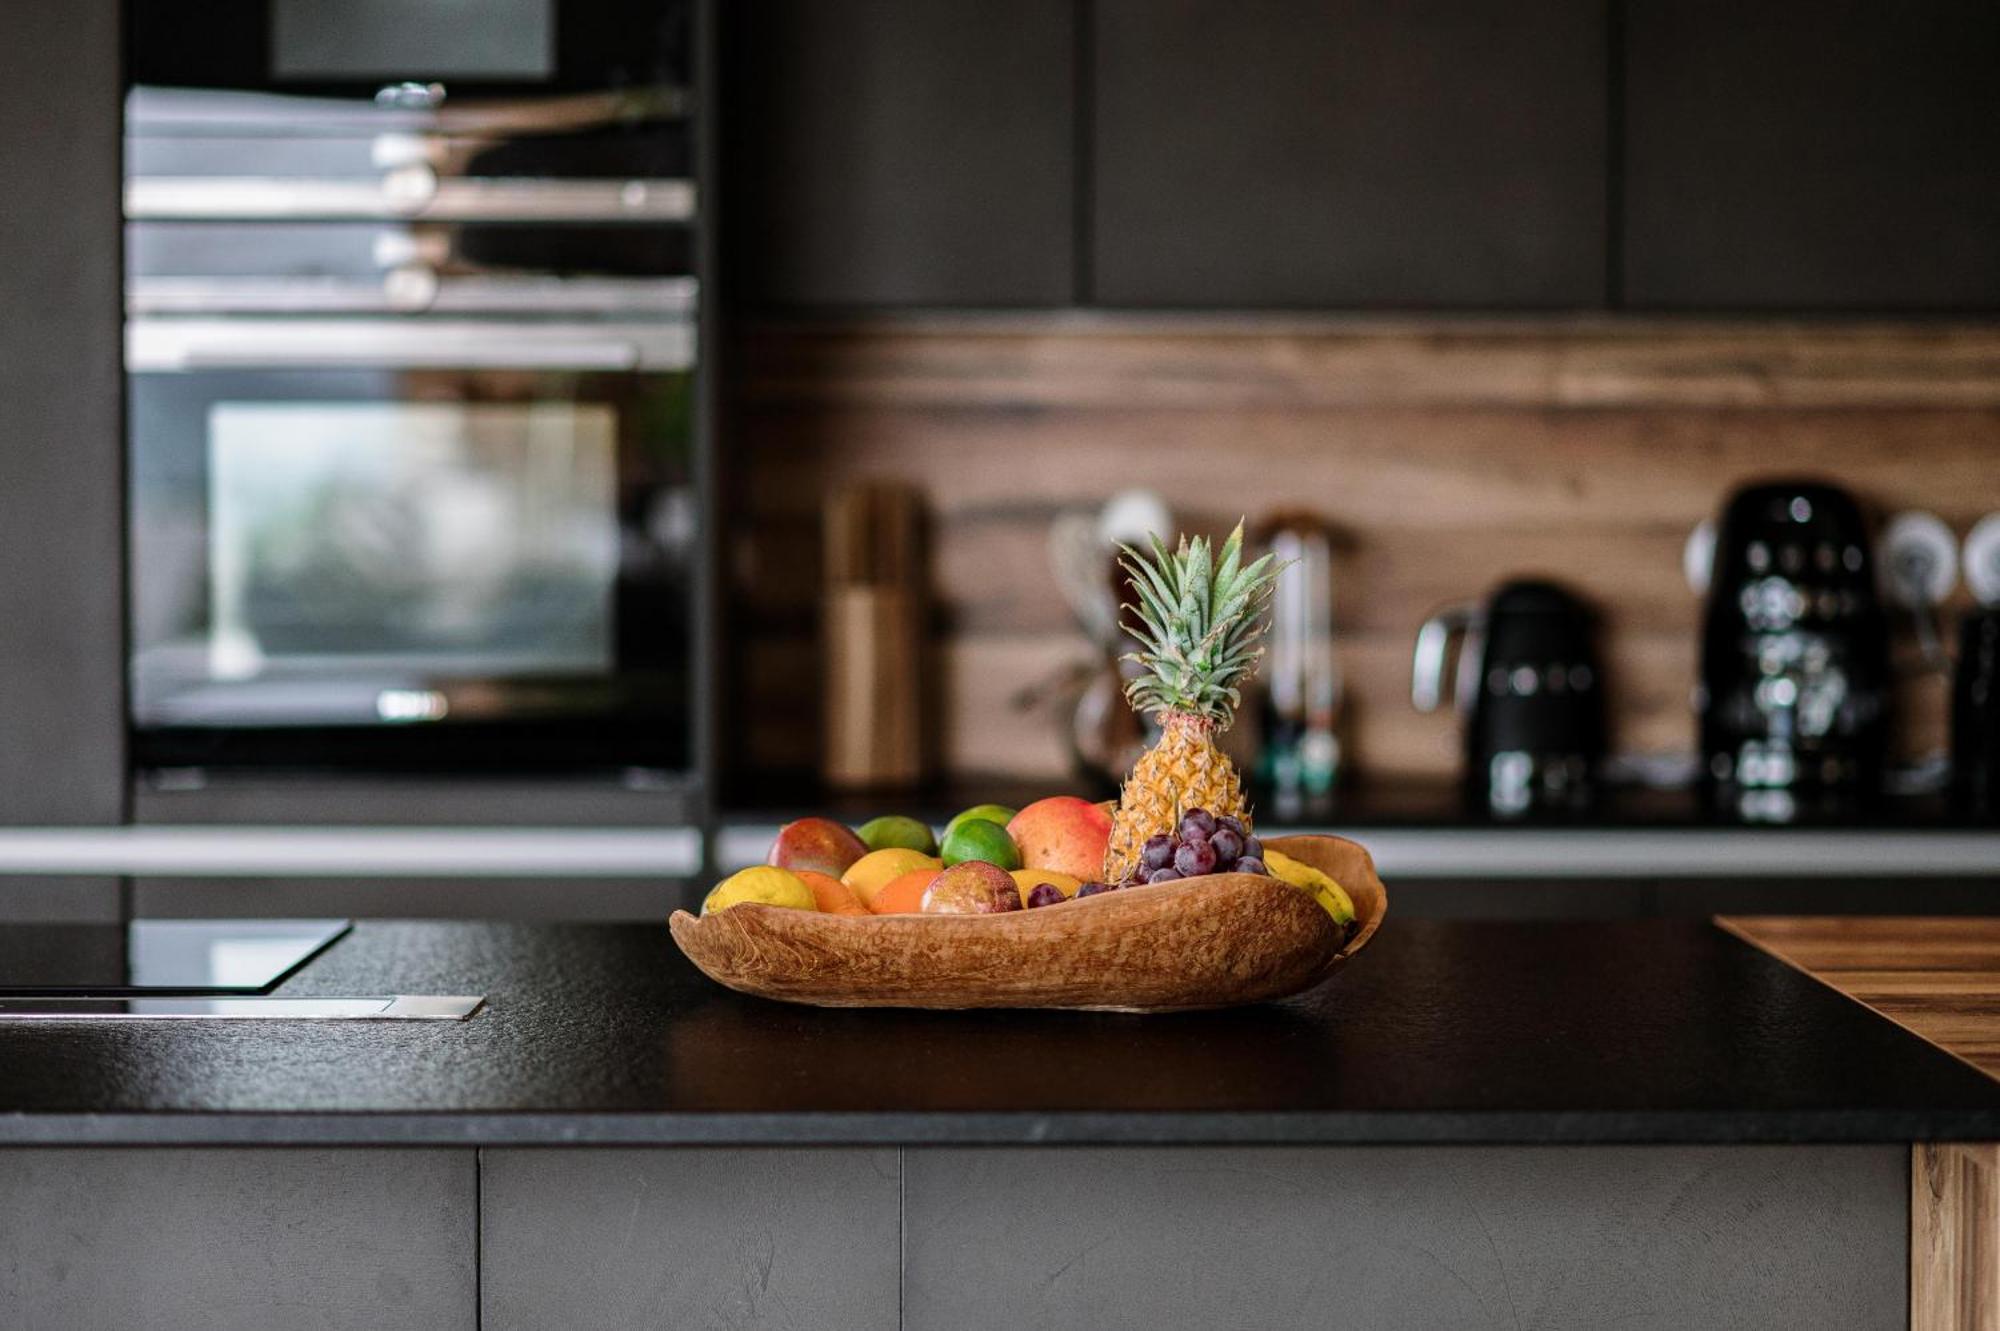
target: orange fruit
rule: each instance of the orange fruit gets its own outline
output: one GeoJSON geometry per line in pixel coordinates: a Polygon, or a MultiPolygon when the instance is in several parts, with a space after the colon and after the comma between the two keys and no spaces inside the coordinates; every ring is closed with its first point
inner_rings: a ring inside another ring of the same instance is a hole
{"type": "Polygon", "coordinates": [[[869,909],[876,914],[920,913],[923,893],[940,871],[932,868],[922,868],[901,875],[882,886],[869,902],[869,909]]]}
{"type": "Polygon", "coordinates": [[[943,867],[941,860],[907,848],[890,848],[869,853],[858,860],[839,876],[840,881],[853,891],[864,904],[870,903],[876,892],[894,878],[926,868],[934,872],[943,867]]]}
{"type": "Polygon", "coordinates": [[[870,912],[851,889],[829,875],[809,870],[795,870],[793,874],[810,888],[820,912],[846,915],[867,916],[870,912]]]}

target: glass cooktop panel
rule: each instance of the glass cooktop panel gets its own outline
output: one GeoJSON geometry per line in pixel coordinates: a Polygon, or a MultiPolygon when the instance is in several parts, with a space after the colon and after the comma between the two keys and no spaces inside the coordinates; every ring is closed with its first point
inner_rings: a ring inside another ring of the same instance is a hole
{"type": "Polygon", "coordinates": [[[0,925],[0,994],[112,995],[138,993],[255,994],[268,991],[347,932],[352,922],[339,919],[241,920],[204,919],[142,919],[124,925],[38,924],[0,925]]]}

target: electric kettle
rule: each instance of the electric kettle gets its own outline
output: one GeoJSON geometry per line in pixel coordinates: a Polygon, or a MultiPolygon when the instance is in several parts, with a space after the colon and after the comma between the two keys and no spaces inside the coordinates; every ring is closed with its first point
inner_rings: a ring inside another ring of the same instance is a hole
{"type": "Polygon", "coordinates": [[[1452,639],[1461,635],[1453,692],[1462,720],[1467,796],[1497,815],[1514,816],[1537,810],[1576,810],[1590,803],[1606,747],[1603,671],[1596,644],[1596,617],[1588,605],[1560,585],[1538,578],[1505,582],[1482,604],[1467,604],[1443,609],[1425,622],[1418,634],[1413,662],[1412,701],[1420,712],[1439,708],[1452,639]]]}

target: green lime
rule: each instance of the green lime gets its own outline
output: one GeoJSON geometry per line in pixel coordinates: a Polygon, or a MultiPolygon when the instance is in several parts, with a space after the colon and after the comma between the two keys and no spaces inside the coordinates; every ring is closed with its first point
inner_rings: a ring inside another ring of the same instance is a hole
{"type": "Polygon", "coordinates": [[[1016,810],[995,804],[981,804],[967,809],[952,818],[944,830],[947,840],[953,832],[968,822],[977,820],[989,822],[1003,828],[1015,817],[1016,810]]]}
{"type": "Polygon", "coordinates": [[[1022,867],[1020,852],[1014,841],[1000,824],[979,818],[971,818],[947,831],[942,843],[942,860],[947,867],[970,861],[982,861],[1011,872],[1022,867]]]}
{"type": "Polygon", "coordinates": [[[900,815],[886,815],[871,820],[858,828],[857,834],[870,851],[897,848],[916,850],[925,855],[936,855],[937,842],[930,827],[917,819],[900,815]]]}

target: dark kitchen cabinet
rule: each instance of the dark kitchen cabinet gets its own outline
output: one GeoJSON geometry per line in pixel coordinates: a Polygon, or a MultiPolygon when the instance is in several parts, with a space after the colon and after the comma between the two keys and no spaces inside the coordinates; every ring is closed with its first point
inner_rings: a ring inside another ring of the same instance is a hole
{"type": "Polygon", "coordinates": [[[1096,0],[1090,83],[1094,115],[1091,286],[1097,302],[1115,306],[1446,308],[1569,308],[1599,306],[1606,298],[1607,38],[1603,0],[1557,0],[1526,6],[1495,0],[1436,0],[1387,6],[1356,0],[1096,0]]]}
{"type": "Polygon", "coordinates": [[[727,139],[729,268],[737,299],[754,307],[1067,305],[1073,297],[1074,0],[744,0],[726,8],[725,134],[727,139]]]}
{"type": "MultiPolygon", "coordinates": [[[[122,465],[120,357],[120,63],[117,0],[13,0],[0,18],[0,261],[0,603],[0,824],[114,824],[122,819],[124,780],[122,465]]],[[[102,913],[83,899],[116,902],[109,879],[43,882],[45,898],[70,898],[86,918],[102,913]]],[[[9,880],[0,886],[1,911],[36,880],[9,880]]]]}
{"type": "Polygon", "coordinates": [[[1625,24],[1624,292],[1627,306],[1648,309],[1949,311],[2000,309],[2000,8],[1990,0],[1923,0],[1905,5],[1856,0],[1628,0],[1625,24]]]}

